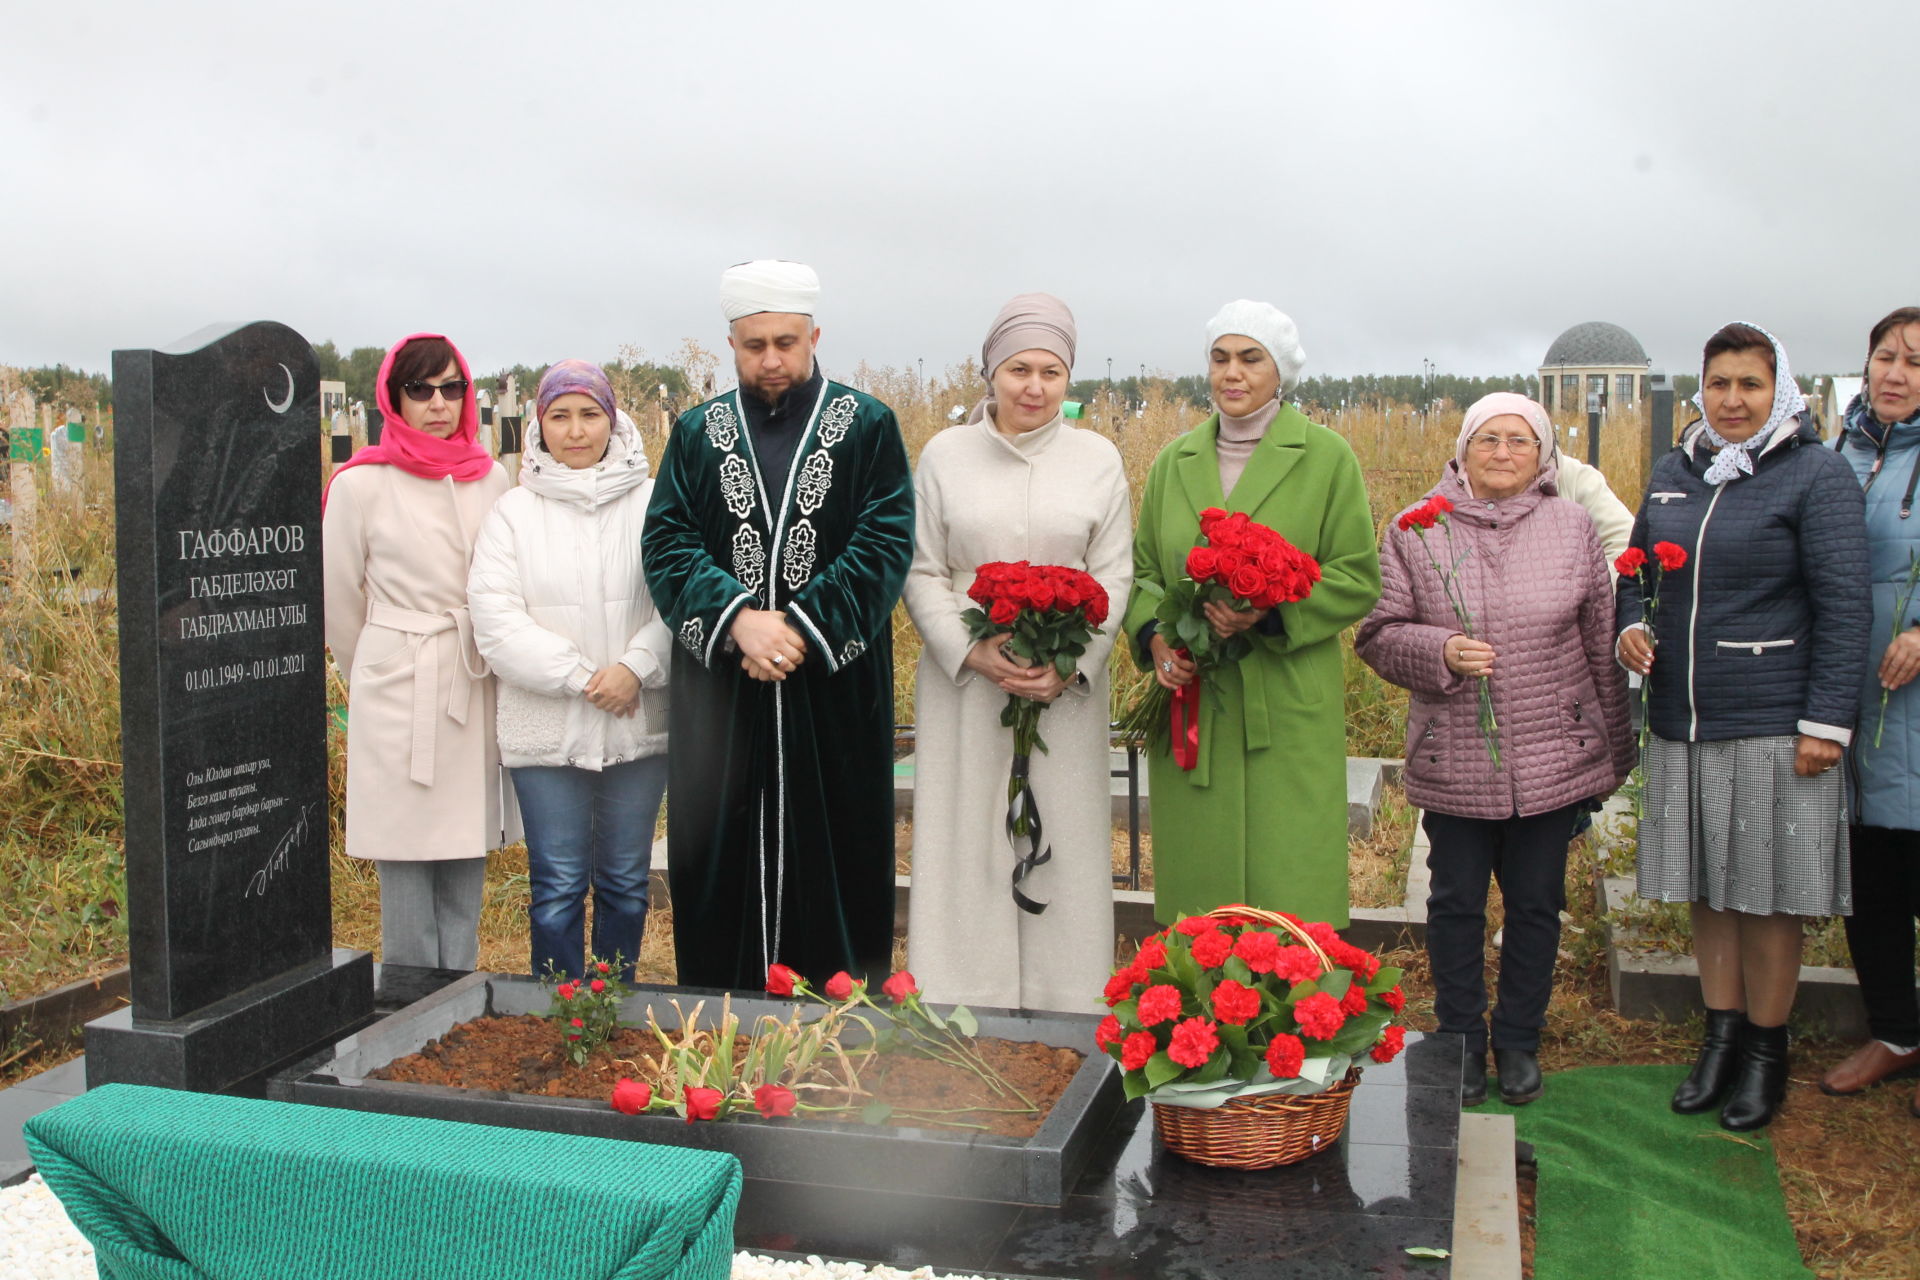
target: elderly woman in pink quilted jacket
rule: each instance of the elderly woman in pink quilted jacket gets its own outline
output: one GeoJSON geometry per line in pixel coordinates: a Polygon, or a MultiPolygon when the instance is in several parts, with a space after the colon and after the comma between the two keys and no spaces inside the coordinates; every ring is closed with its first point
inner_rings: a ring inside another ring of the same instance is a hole
{"type": "Polygon", "coordinates": [[[1381,600],[1359,628],[1355,648],[1380,676],[1410,690],[1405,781],[1408,800],[1422,809],[1431,847],[1427,937],[1440,1031],[1466,1037],[1463,1103],[1481,1103],[1487,1094],[1488,1002],[1484,977],[1485,911],[1490,874],[1502,887],[1505,921],[1491,1039],[1501,1096],[1509,1105],[1531,1102],[1544,1088],[1537,1058],[1559,940],[1567,848],[1581,810],[1618,787],[1634,763],[1622,671],[1613,660],[1613,598],[1607,561],[1587,511],[1556,494],[1557,454],[1553,426],[1542,406],[1518,394],[1496,393],[1477,401],[1465,414],[1454,458],[1424,502],[1399,517],[1383,538],[1381,600]]]}

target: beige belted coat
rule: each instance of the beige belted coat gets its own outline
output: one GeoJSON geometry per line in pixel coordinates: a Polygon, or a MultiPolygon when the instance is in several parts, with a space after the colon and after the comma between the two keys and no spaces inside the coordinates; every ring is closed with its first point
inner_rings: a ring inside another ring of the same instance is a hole
{"type": "Polygon", "coordinates": [[[475,646],[467,606],[467,581],[474,543],[489,509],[510,484],[497,462],[488,476],[470,483],[420,478],[388,464],[341,471],[330,488],[323,519],[326,639],[349,689],[346,851],[352,857],[381,860],[436,860],[479,857],[519,837],[517,820],[499,763],[495,732],[495,684],[475,646]]]}

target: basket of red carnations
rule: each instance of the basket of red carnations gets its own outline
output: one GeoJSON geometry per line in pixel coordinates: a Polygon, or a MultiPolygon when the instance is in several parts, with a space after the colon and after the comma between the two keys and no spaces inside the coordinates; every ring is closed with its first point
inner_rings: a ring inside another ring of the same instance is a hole
{"type": "Polygon", "coordinates": [[[1344,1126],[1362,1054],[1385,1064],[1400,1053],[1406,1031],[1392,1020],[1404,1007],[1399,970],[1339,938],[1330,925],[1242,905],[1231,905],[1186,918],[1146,940],[1131,963],[1115,971],[1104,994],[1111,1011],[1095,1031],[1097,1047],[1120,1062],[1127,1099],[1145,1097],[1153,1105],[1156,1131],[1167,1149],[1200,1164],[1263,1169],[1297,1162],[1334,1143],[1344,1126]]]}

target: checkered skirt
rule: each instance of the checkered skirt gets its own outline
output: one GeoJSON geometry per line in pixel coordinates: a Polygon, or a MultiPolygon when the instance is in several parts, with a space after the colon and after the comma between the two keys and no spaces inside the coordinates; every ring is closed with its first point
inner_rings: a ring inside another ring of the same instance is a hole
{"type": "Polygon", "coordinates": [[[1699,901],[1716,910],[1735,910],[1752,914],[1851,915],[1852,901],[1845,789],[1838,767],[1808,779],[1794,775],[1797,739],[1791,735],[1693,743],[1678,742],[1651,735],[1643,755],[1645,795],[1637,859],[1637,892],[1641,898],[1669,901],[1699,901]]]}

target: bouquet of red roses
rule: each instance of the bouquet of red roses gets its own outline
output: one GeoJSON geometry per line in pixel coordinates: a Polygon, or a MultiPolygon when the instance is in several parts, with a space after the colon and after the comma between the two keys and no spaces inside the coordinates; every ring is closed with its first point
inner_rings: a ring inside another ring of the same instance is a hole
{"type": "Polygon", "coordinates": [[[1234,1097],[1318,1092],[1342,1082],[1354,1057],[1366,1053],[1379,1062],[1390,1062],[1403,1048],[1405,1028],[1389,1024],[1405,1005],[1398,968],[1384,967],[1375,955],[1347,943],[1327,924],[1238,904],[1187,917],[1145,941],[1131,963],[1115,971],[1103,995],[1112,1012],[1095,1029],[1096,1046],[1121,1064],[1126,1098],[1148,1097],[1158,1104],[1213,1108],[1234,1097]]]}
{"type": "MultiPolygon", "coordinates": [[[[1105,589],[1086,571],[1055,565],[1035,565],[1024,561],[982,563],[967,594],[979,606],[962,612],[960,619],[974,641],[1005,635],[1003,649],[1011,659],[1032,666],[1051,666],[1063,681],[1071,681],[1093,635],[1108,617],[1109,603],[1105,589]]],[[[1023,892],[1020,885],[1033,870],[1051,859],[1050,846],[1044,846],[1040,811],[1028,776],[1032,751],[1048,751],[1037,729],[1046,704],[1010,693],[1000,721],[1014,731],[1014,750],[1008,787],[1007,834],[1017,860],[1012,876],[1012,895],[1020,908],[1036,915],[1047,908],[1023,892]]]]}
{"type": "Polygon", "coordinates": [[[1209,507],[1198,516],[1201,541],[1187,554],[1184,576],[1165,589],[1144,581],[1136,582],[1137,589],[1159,600],[1154,616],[1161,636],[1183,657],[1190,657],[1199,667],[1195,678],[1176,695],[1154,681],[1122,721],[1123,736],[1157,745],[1171,738],[1174,759],[1184,769],[1193,769],[1198,761],[1199,690],[1220,669],[1247,656],[1253,644],[1243,631],[1223,640],[1215,636],[1203,610],[1207,602],[1224,603],[1236,610],[1265,609],[1306,598],[1322,576],[1318,562],[1273,530],[1242,513],[1209,507]]]}

